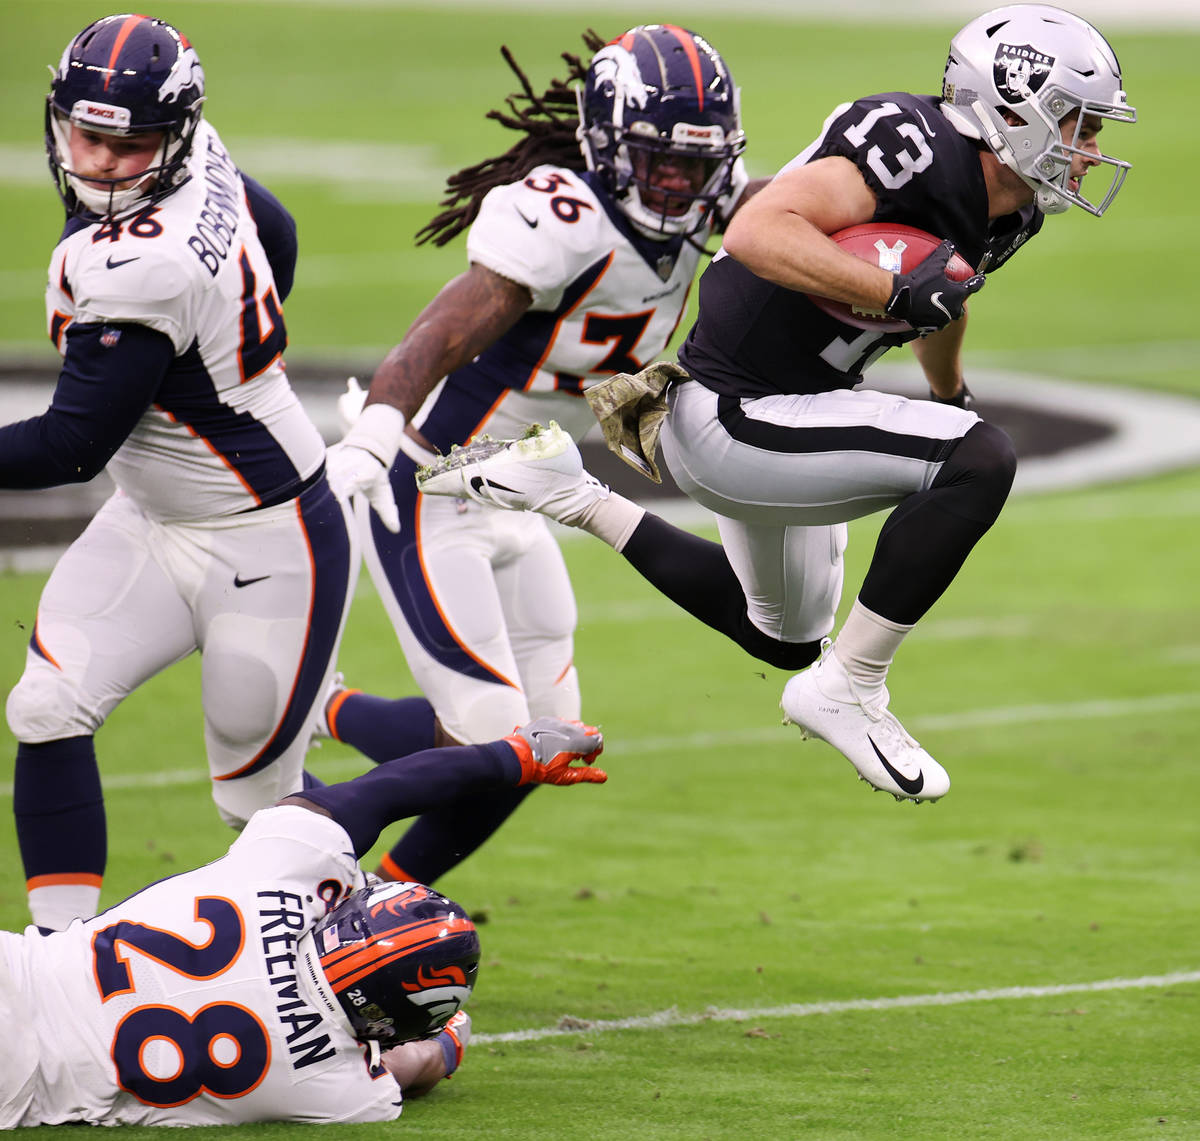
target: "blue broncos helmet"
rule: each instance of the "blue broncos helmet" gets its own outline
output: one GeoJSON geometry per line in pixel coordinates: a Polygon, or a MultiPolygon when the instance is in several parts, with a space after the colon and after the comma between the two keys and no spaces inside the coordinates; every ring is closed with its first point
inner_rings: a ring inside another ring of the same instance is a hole
{"type": "Polygon", "coordinates": [[[101,216],[113,217],[166,196],[187,180],[184,168],[201,115],[204,98],[204,73],[195,50],[181,33],[164,21],[133,14],[110,15],[91,24],[69,42],[54,73],[45,111],[45,140],[52,174],[69,214],[86,210],[101,216]],[[117,179],[104,188],[81,181],[72,170],[69,143],[71,125],[90,131],[125,137],[156,131],[164,132],[163,144],[155,160],[134,186],[119,190],[117,179]]]}
{"type": "Polygon", "coordinates": [[[592,59],[582,88],[578,92],[581,147],[589,169],[597,172],[607,193],[638,231],[653,238],[695,233],[709,220],[719,200],[733,189],[735,163],[746,144],[741,126],[738,90],[722,57],[699,35],[672,24],[651,24],[634,27],[601,48],[592,59]],[[669,160],[683,163],[693,173],[690,190],[656,191],[652,184],[656,168],[669,160]]]}
{"type": "Polygon", "coordinates": [[[355,1035],[360,1041],[377,1041],[382,1048],[437,1034],[468,999],[476,978],[481,947],[474,923],[460,906],[427,886],[411,882],[381,882],[355,892],[329,913],[298,945],[300,965],[332,1011],[335,1001],[347,1017],[355,1035]]]}

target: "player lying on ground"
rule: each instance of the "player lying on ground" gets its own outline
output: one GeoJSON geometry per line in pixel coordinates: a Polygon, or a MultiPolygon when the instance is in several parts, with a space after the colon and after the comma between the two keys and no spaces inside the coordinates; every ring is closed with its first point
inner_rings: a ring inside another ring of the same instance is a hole
{"type": "Polygon", "coordinates": [[[370,882],[358,863],[387,825],[468,795],[534,784],[603,783],[607,773],[589,767],[604,747],[599,730],[579,723],[543,717],[489,744],[429,750],[391,761],[345,783],[297,793],[256,814],[222,859],[152,885],[90,920],[77,920],[62,932],[0,933],[0,1128],[60,1123],[198,1125],[260,1121],[353,1122],[392,1120],[402,1112],[402,1092],[422,1094],[458,1067],[471,1027],[462,1006],[474,985],[479,959],[478,933],[461,907],[421,884],[370,882]]]}

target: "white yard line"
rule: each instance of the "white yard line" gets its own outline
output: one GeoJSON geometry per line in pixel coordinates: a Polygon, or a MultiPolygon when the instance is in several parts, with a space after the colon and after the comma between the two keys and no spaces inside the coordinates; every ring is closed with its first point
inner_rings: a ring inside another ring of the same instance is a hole
{"type": "MultiPolygon", "coordinates": [[[[905,718],[917,731],[951,731],[1001,725],[1031,725],[1044,722],[1183,713],[1200,707],[1200,693],[1157,694],[1134,698],[1104,698],[1081,702],[1045,703],[905,718]]],[[[681,749],[690,751],[753,746],[786,740],[784,726],[771,724],[759,727],[621,740],[620,747],[625,756],[639,756],[681,749]]],[[[104,775],[104,785],[106,792],[174,786],[207,782],[207,773],[197,767],[149,773],[104,775]]],[[[348,777],[366,769],[368,761],[356,758],[339,758],[321,766],[323,778],[348,777]]],[[[0,797],[12,797],[13,789],[11,781],[0,783],[0,797]]]]}
{"type": "Polygon", "coordinates": [[[989,1001],[1017,1000],[1125,990],[1156,989],[1200,982],[1200,970],[1161,975],[1039,986],[1019,986],[958,992],[947,992],[809,1003],[746,1009],[711,1008],[699,1013],[688,1014],[672,1009],[645,1016],[613,1020],[564,1019],[558,1026],[496,1033],[473,1033],[471,1043],[481,1045],[535,1041],[550,1038],[623,1030],[658,1030],[711,1022],[741,1022],[772,1018],[797,1018],[862,1011],[886,1011],[912,1008],[952,1006],[989,1001]]]}

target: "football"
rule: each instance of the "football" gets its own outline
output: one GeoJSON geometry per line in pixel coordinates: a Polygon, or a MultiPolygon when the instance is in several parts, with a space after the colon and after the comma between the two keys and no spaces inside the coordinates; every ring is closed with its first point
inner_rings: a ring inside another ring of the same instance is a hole
{"type": "MultiPolygon", "coordinates": [[[[941,244],[942,239],[919,229],[895,223],[867,223],[846,228],[830,235],[831,239],[843,249],[890,272],[907,273],[920,263],[941,244]]],[[[813,294],[807,294],[810,300],[822,310],[839,321],[861,329],[883,332],[908,332],[912,329],[908,322],[891,317],[885,311],[867,309],[813,294]]],[[[951,257],[947,266],[947,276],[956,281],[964,281],[975,273],[973,267],[956,252],[951,257]]]]}

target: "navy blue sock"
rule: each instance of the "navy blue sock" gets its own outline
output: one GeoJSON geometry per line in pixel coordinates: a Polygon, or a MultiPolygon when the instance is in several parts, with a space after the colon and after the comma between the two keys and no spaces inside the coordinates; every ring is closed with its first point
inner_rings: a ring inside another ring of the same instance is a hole
{"type": "Polygon", "coordinates": [[[81,736],[38,744],[18,744],[15,769],[13,803],[18,841],[26,879],[52,875],[85,875],[101,877],[105,870],[107,854],[106,823],[101,784],[92,736],[81,736]]]}
{"type": "Polygon", "coordinates": [[[429,811],[417,818],[381,862],[382,868],[393,878],[431,884],[474,852],[504,823],[536,785],[515,788],[503,788],[462,798],[449,806],[429,811]]]}
{"type": "Polygon", "coordinates": [[[424,697],[389,699],[351,690],[344,695],[336,707],[331,726],[335,738],[356,748],[376,764],[434,747],[436,718],[431,703],[424,697]]]}

